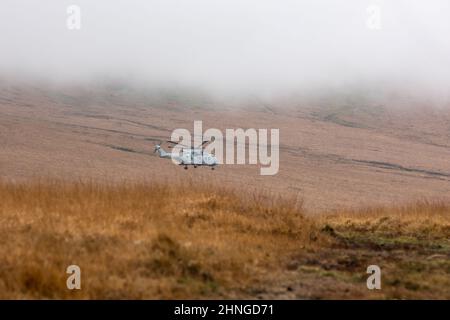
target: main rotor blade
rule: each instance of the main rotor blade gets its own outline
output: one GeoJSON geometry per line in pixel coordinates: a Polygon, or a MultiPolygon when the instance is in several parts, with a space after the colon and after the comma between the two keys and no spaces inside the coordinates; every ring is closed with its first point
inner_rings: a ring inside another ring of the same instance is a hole
{"type": "Polygon", "coordinates": [[[170,143],[182,146],[188,148],[192,149],[204,147],[203,146],[206,144],[211,142],[215,140],[216,139],[211,139],[213,140],[205,140],[198,146],[189,146],[182,144],[179,143],[174,141],[168,140],[166,141],[169,143],[170,143]]]}
{"type": "Polygon", "coordinates": [[[199,147],[203,147],[205,144],[210,143],[216,140],[215,139],[213,136],[211,140],[204,140],[199,147]]]}
{"type": "Polygon", "coordinates": [[[168,140],[167,142],[170,143],[182,146],[186,148],[193,148],[191,146],[183,145],[185,144],[180,144],[180,143],[168,140]]]}

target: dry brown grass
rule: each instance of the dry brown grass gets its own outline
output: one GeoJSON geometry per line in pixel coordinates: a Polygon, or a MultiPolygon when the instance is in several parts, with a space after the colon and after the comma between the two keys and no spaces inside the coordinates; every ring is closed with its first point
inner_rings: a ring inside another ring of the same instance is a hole
{"type": "Polygon", "coordinates": [[[174,186],[159,183],[99,184],[87,182],[70,183],[56,182],[39,182],[24,184],[1,182],[0,190],[0,298],[90,298],[94,299],[127,298],[145,299],[166,298],[441,298],[448,297],[450,266],[449,262],[450,210],[447,205],[424,202],[410,207],[388,208],[344,212],[314,217],[305,215],[299,201],[279,198],[272,195],[253,194],[227,190],[206,184],[178,183],[174,186]],[[365,286],[367,264],[378,264],[387,271],[382,292],[369,292],[365,286]],[[66,267],[72,264],[80,265],[82,272],[82,289],[71,291],[66,288],[66,267]]]}

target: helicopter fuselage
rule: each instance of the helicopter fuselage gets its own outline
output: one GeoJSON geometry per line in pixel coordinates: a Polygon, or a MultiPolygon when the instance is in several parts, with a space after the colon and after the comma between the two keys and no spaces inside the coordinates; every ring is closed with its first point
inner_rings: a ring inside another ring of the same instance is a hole
{"type": "Polygon", "coordinates": [[[190,165],[199,166],[203,165],[210,166],[214,166],[218,164],[218,160],[211,154],[207,152],[202,149],[198,149],[194,148],[195,149],[183,149],[178,156],[176,156],[180,163],[180,165],[190,165]]]}

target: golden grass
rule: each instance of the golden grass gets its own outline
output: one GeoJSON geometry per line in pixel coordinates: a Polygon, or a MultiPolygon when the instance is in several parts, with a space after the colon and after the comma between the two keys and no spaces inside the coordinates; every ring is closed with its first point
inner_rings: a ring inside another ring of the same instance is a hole
{"type": "Polygon", "coordinates": [[[0,298],[125,299],[194,298],[376,298],[448,298],[445,287],[449,285],[448,240],[450,236],[449,205],[423,202],[409,207],[385,208],[338,212],[331,215],[306,216],[300,202],[268,195],[228,190],[205,184],[186,183],[166,184],[146,183],[100,184],[82,181],[75,183],[49,181],[26,184],[0,182],[0,298]],[[373,261],[382,263],[386,270],[397,270],[398,274],[386,276],[386,286],[377,294],[365,288],[365,268],[373,261]],[[66,289],[66,267],[72,264],[79,265],[82,271],[82,290],[66,289]],[[413,277],[403,284],[400,273],[408,271],[415,262],[413,277]],[[425,279],[427,270],[434,272],[429,281],[425,279]]]}
{"type": "Polygon", "coordinates": [[[423,240],[442,239],[449,236],[450,232],[450,210],[449,205],[441,202],[436,202],[423,200],[412,204],[384,207],[369,208],[354,210],[342,210],[336,213],[321,216],[321,221],[329,223],[340,230],[381,234],[393,236],[408,236],[423,240]]]}

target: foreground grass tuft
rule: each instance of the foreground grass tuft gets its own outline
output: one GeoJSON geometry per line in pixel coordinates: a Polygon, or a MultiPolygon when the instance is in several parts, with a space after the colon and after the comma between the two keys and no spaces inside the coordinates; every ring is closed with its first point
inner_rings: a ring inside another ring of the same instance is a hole
{"type": "Polygon", "coordinates": [[[67,183],[53,181],[26,184],[0,183],[0,298],[100,299],[209,298],[449,298],[450,207],[442,203],[423,202],[403,207],[370,209],[312,216],[305,213],[299,201],[279,198],[273,195],[255,194],[217,188],[213,186],[189,184],[173,186],[164,184],[99,184],[87,182],[67,183]],[[374,293],[366,288],[366,269],[369,264],[378,264],[383,270],[383,289],[374,293]],[[82,271],[82,289],[71,291],[66,288],[66,267],[72,264],[79,265],[82,271]]]}

